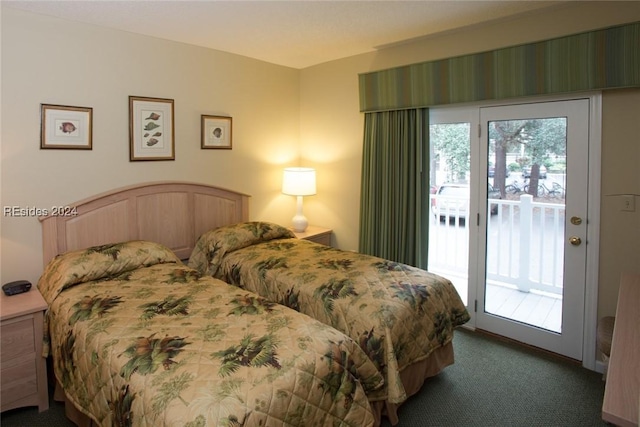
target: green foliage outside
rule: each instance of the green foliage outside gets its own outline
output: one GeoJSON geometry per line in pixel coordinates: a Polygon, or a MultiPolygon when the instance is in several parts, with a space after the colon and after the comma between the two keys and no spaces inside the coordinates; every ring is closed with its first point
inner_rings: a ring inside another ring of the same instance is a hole
{"type": "MultiPolygon", "coordinates": [[[[495,159],[495,173],[493,185],[504,197],[505,191],[506,171],[517,172],[526,167],[531,167],[530,187],[533,194],[537,191],[540,167],[544,166],[548,172],[565,171],[566,163],[557,159],[566,157],[566,117],[558,118],[494,121],[489,123],[489,157],[495,159]],[[520,153],[515,163],[506,164],[507,153],[520,153]]],[[[432,125],[430,131],[431,144],[441,164],[447,172],[447,181],[462,181],[470,170],[470,125],[466,123],[432,125]]]]}

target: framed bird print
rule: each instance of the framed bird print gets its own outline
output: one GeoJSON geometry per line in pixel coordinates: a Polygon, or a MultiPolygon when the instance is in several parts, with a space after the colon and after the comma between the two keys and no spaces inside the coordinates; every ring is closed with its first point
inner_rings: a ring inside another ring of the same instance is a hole
{"type": "Polygon", "coordinates": [[[175,160],[174,133],[174,99],[169,99],[129,96],[130,121],[129,125],[130,141],[130,161],[161,160],[175,160]]]}
{"type": "Polygon", "coordinates": [[[77,149],[92,150],[92,108],[88,107],[80,107],[46,104],[41,104],[41,149],[77,149]]]}

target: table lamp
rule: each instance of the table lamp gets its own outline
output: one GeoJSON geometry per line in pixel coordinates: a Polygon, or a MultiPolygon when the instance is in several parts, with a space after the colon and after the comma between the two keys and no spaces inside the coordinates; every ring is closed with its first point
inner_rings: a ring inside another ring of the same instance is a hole
{"type": "Polygon", "coordinates": [[[294,232],[304,232],[308,226],[308,222],[302,211],[303,203],[303,196],[316,195],[316,176],[315,169],[311,168],[293,167],[284,169],[282,188],[282,193],[289,195],[297,196],[297,212],[292,220],[294,232]]]}

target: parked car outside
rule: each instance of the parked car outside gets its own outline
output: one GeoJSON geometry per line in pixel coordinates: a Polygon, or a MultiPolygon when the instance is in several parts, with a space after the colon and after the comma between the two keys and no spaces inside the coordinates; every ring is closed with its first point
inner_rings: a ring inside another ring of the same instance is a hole
{"type": "MultiPolygon", "coordinates": [[[[546,179],[547,177],[547,170],[545,166],[541,164],[539,171],[539,178],[542,179],[546,179]]],[[[522,172],[522,177],[525,178],[530,178],[531,172],[531,166],[524,166],[522,172]]]]}
{"type": "MultiPolygon", "coordinates": [[[[431,206],[433,214],[442,221],[447,218],[459,218],[463,221],[468,216],[470,196],[470,188],[468,184],[458,183],[445,183],[439,186],[433,197],[431,206]]],[[[501,199],[500,191],[496,189],[490,184],[488,184],[488,199],[501,199]]],[[[498,213],[498,204],[492,202],[491,207],[491,214],[494,215],[498,213]]]]}

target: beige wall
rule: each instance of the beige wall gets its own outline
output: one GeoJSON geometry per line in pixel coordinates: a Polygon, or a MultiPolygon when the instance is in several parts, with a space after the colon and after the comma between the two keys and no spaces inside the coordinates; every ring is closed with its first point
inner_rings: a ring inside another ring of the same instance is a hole
{"type": "Polygon", "coordinates": [[[603,119],[602,123],[603,145],[601,160],[602,169],[601,192],[602,196],[601,203],[600,251],[599,312],[601,316],[615,314],[619,281],[621,272],[640,272],[640,89],[608,91],[603,97],[603,119]],[[621,211],[621,194],[635,194],[635,212],[621,211]]]}
{"type": "MultiPolygon", "coordinates": [[[[344,249],[357,249],[363,117],[358,111],[358,73],[388,68],[413,63],[455,56],[557,37],[640,20],[640,2],[574,2],[553,9],[552,13],[541,13],[527,18],[513,19],[416,41],[357,56],[304,69],[301,73],[301,116],[302,158],[318,169],[318,195],[307,203],[307,212],[310,222],[334,228],[337,245],[344,249]]],[[[640,90],[629,90],[605,93],[603,97],[603,136],[602,195],[629,191],[640,194],[640,143],[639,139],[640,111],[640,90]]],[[[599,315],[614,313],[620,272],[624,270],[640,271],[640,230],[638,226],[640,205],[635,213],[620,212],[610,202],[611,198],[603,196],[601,249],[599,315]]]]}
{"type": "MultiPolygon", "coordinates": [[[[296,208],[293,198],[279,194],[282,167],[292,165],[315,166],[318,171],[318,195],[305,198],[305,213],[311,223],[334,228],[334,241],[341,249],[357,249],[363,116],[358,110],[358,73],[412,63],[476,52],[640,20],[640,2],[573,2],[552,12],[523,19],[515,19],[421,40],[301,70],[285,68],[226,53],[20,12],[2,6],[2,55],[1,206],[46,207],[74,202],[99,192],[134,183],[161,180],[182,180],[214,184],[252,194],[251,218],[288,223],[296,208]],[[174,98],[176,111],[176,161],[163,162],[128,162],[128,95],[174,98]],[[90,151],[39,150],[39,103],[94,107],[94,148],[90,151]],[[234,121],[234,150],[200,150],[200,114],[231,115],[234,121]]],[[[638,271],[639,213],[620,213],[605,195],[640,190],[638,181],[640,96],[636,89],[611,92],[603,97],[602,209],[599,313],[603,315],[614,311],[618,276],[623,269],[638,271]],[[625,183],[636,182],[630,189],[625,183]]],[[[40,225],[34,217],[10,218],[2,216],[0,282],[21,279],[36,281],[42,269],[40,225]]]]}
{"type": "MultiPolygon", "coordinates": [[[[299,71],[217,51],[62,20],[14,10],[2,5],[2,90],[1,205],[44,208],[71,203],[101,192],[135,183],[164,180],[177,180],[215,184],[251,195],[251,217],[287,223],[295,210],[295,200],[280,193],[282,167],[299,164],[299,71]],[[169,98],[175,101],[175,161],[129,162],[128,95],[169,98]],[[39,149],[40,103],[93,107],[93,147],[91,151],[39,149]],[[233,116],[233,150],[200,150],[200,120],[201,114],[233,116]]],[[[41,227],[36,217],[11,218],[2,215],[1,282],[25,279],[36,282],[42,270],[41,227]]]]}

